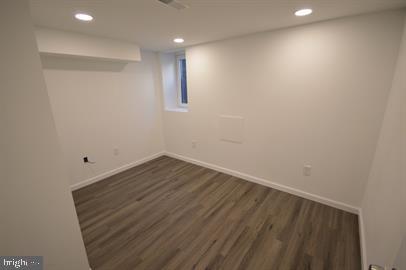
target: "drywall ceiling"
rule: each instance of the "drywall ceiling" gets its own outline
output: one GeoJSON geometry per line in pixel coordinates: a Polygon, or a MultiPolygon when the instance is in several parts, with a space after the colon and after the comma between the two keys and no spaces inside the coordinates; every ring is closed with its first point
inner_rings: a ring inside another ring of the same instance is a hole
{"type": "Polygon", "coordinates": [[[261,0],[178,0],[190,7],[183,10],[177,10],[154,0],[37,0],[31,0],[31,12],[35,25],[78,32],[125,40],[135,42],[145,49],[160,51],[174,50],[178,47],[187,46],[257,32],[357,14],[372,12],[381,10],[398,8],[406,6],[406,0],[261,0]],[[78,11],[87,12],[92,14],[96,19],[90,23],[85,23],[75,20],[72,15],[78,11]],[[297,8],[309,7],[314,9],[314,13],[307,17],[295,17],[293,13],[297,8]],[[176,37],[183,37],[186,42],[181,45],[175,45],[172,40],[176,37]]]}

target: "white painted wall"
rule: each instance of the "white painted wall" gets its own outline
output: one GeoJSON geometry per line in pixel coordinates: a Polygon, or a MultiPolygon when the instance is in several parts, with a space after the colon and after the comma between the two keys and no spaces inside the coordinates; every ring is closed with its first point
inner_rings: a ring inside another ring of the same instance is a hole
{"type": "Polygon", "coordinates": [[[76,185],[85,180],[102,175],[121,167],[139,161],[164,150],[163,141],[160,90],[159,61],[155,53],[147,52],[142,52],[142,62],[128,64],[111,62],[49,57],[42,57],[45,78],[59,136],[63,151],[70,174],[71,185],[76,185]],[[88,156],[90,160],[97,163],[92,165],[84,165],[83,156],[88,156]],[[119,149],[119,155],[114,155],[114,149],[119,149]]]}
{"type": "Polygon", "coordinates": [[[40,53],[47,54],[65,56],[69,56],[89,58],[107,59],[111,60],[128,62],[129,61],[141,61],[140,47],[132,43],[89,35],[82,34],[59,30],[37,27],[36,26],[35,33],[37,42],[40,53]]]}
{"type": "Polygon", "coordinates": [[[44,80],[27,1],[4,0],[0,2],[0,32],[3,37],[0,43],[0,118],[1,122],[0,143],[1,176],[0,187],[2,192],[0,205],[1,211],[1,255],[31,256],[35,255],[44,256],[45,269],[69,269],[88,270],[89,266],[77,219],[59,144],[44,80]]]}
{"type": "Polygon", "coordinates": [[[402,239],[404,239],[406,231],[406,225],[405,221],[406,211],[406,193],[405,191],[406,179],[404,172],[406,167],[406,150],[405,152],[406,138],[405,128],[406,122],[406,75],[406,23],[405,25],[402,44],[400,48],[396,71],[393,81],[380,135],[363,202],[362,207],[366,245],[366,249],[368,265],[372,263],[385,266],[390,270],[397,258],[398,265],[402,264],[401,257],[406,258],[406,251],[405,247],[401,248],[402,239]]]}
{"type": "Polygon", "coordinates": [[[404,11],[393,11],[339,19],[200,45],[187,49],[189,98],[189,113],[164,112],[164,126],[166,151],[241,172],[353,206],[360,207],[376,145],[395,66],[403,25],[404,11]],[[218,132],[218,115],[240,116],[244,118],[243,144],[236,144],[220,140],[218,132]],[[304,163],[310,163],[313,167],[312,176],[306,178],[301,174],[304,163]],[[190,147],[193,140],[197,141],[197,148],[190,147]]]}

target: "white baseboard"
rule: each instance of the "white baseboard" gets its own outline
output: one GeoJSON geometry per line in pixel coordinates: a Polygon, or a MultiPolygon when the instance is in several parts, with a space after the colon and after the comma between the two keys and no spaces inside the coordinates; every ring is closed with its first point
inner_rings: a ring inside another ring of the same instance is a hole
{"type": "Polygon", "coordinates": [[[177,154],[169,152],[165,152],[165,155],[188,162],[204,167],[211,169],[234,176],[248,181],[272,188],[307,199],[314,201],[336,208],[352,213],[357,214],[359,213],[359,208],[345,203],[333,200],[317,195],[313,194],[290,187],[257,177],[233,170],[229,169],[216,165],[197,160],[192,158],[177,154]]]}
{"type": "Polygon", "coordinates": [[[77,183],[71,186],[71,190],[76,190],[126,170],[164,155],[195,164],[204,167],[228,174],[248,181],[272,188],[298,196],[307,199],[340,209],[349,212],[361,215],[361,211],[360,208],[346,204],[345,203],[333,200],[290,187],[267,180],[230,169],[201,161],[188,157],[170,152],[161,151],[145,158],[136,161],[104,173],[77,183]]]}
{"type": "Polygon", "coordinates": [[[166,152],[162,151],[152,155],[136,161],[125,165],[120,167],[101,174],[91,178],[85,180],[75,184],[71,185],[71,190],[73,191],[81,188],[99,181],[129,169],[136,166],[154,159],[164,155],[165,153],[166,152]]]}
{"type": "Polygon", "coordinates": [[[358,215],[359,230],[360,236],[360,243],[361,253],[362,265],[362,269],[366,270],[368,269],[367,258],[366,242],[365,229],[363,215],[362,208],[359,208],[358,215]]]}

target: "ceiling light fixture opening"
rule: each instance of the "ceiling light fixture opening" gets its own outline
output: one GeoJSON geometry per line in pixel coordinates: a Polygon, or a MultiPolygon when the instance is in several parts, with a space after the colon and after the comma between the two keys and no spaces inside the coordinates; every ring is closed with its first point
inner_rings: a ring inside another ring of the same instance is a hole
{"type": "Polygon", "coordinates": [[[182,38],[175,38],[173,41],[176,43],[183,43],[184,41],[184,39],[182,38]]]}
{"type": "Polygon", "coordinates": [[[308,8],[304,9],[300,9],[295,12],[295,15],[298,16],[306,16],[312,14],[313,10],[308,8]]]}
{"type": "Polygon", "coordinates": [[[75,18],[81,21],[83,21],[88,22],[93,20],[93,16],[90,15],[85,13],[76,13],[75,16],[75,18]]]}

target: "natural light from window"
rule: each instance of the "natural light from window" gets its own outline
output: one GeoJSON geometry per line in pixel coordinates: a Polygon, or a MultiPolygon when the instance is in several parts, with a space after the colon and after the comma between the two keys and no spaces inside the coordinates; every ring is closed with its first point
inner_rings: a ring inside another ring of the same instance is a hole
{"type": "Polygon", "coordinates": [[[176,57],[177,61],[177,65],[178,89],[178,94],[179,106],[183,107],[187,107],[188,103],[187,82],[186,59],[184,54],[181,54],[176,57]]]}

